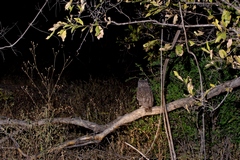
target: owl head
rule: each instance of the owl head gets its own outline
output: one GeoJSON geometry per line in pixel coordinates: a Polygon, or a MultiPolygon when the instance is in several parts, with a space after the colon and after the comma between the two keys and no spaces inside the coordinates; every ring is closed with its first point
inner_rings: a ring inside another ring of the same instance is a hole
{"type": "Polygon", "coordinates": [[[143,80],[139,79],[138,83],[138,87],[144,87],[149,86],[148,80],[146,79],[143,80]]]}

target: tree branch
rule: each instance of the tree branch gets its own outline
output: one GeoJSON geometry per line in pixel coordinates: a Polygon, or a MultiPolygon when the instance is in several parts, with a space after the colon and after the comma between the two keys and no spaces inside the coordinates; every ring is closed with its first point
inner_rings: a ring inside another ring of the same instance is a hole
{"type": "MultiPolygon", "coordinates": [[[[156,20],[141,20],[139,21],[126,22],[120,23],[113,21],[111,21],[111,23],[118,26],[125,25],[135,24],[144,23],[151,23],[163,26],[173,27],[182,28],[182,24],[177,25],[179,24],[162,23],[156,20]]],[[[195,25],[186,25],[183,27],[188,28],[192,28],[207,27],[216,27],[212,24],[199,24],[195,25]]]]}
{"type": "MultiPolygon", "coordinates": [[[[101,142],[103,138],[107,136],[110,133],[114,131],[118,128],[129,123],[146,116],[157,115],[163,113],[163,108],[160,106],[156,106],[152,108],[152,112],[145,112],[144,108],[137,109],[130,113],[128,113],[107,124],[103,125],[99,125],[95,123],[85,120],[80,119],[82,118],[61,118],[45,119],[33,122],[23,121],[5,118],[0,120],[0,125],[8,125],[12,127],[15,126],[21,126],[23,130],[31,128],[34,126],[39,126],[51,123],[52,124],[60,123],[65,124],[72,124],[86,128],[92,130],[93,132],[92,134],[83,136],[72,140],[67,141],[53,148],[49,148],[47,152],[53,152],[58,151],[64,148],[69,148],[83,146],[91,144],[95,144],[101,142]]],[[[210,99],[220,94],[229,90],[240,86],[240,77],[231,80],[226,82],[215,87],[209,91],[205,92],[206,96],[206,100],[210,99]]],[[[189,98],[184,98],[171,102],[167,104],[167,111],[169,112],[179,108],[186,107],[190,107],[195,106],[198,100],[193,97],[187,97],[189,98]]],[[[40,157],[43,152],[38,155],[40,157]]],[[[1,139],[0,141],[2,144],[3,142],[1,139]]]]}

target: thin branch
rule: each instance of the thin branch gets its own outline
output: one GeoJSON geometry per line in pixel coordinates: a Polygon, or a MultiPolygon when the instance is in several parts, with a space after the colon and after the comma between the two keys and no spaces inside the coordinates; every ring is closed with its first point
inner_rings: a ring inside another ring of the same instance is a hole
{"type": "MultiPolygon", "coordinates": [[[[113,23],[113,24],[118,26],[125,25],[133,24],[146,23],[151,23],[156,24],[162,26],[174,27],[181,28],[183,27],[182,24],[178,25],[179,24],[162,23],[156,20],[141,20],[139,21],[126,22],[120,23],[113,21],[110,22],[113,23]]],[[[185,25],[185,28],[192,28],[207,27],[216,27],[212,24],[199,24],[197,25],[185,25]]]]}
{"type": "Polygon", "coordinates": [[[124,143],[129,146],[135,150],[140,154],[142,155],[140,156],[142,156],[147,160],[149,160],[145,155],[133,146],[130,144],[126,142],[124,143]]]}
{"type": "MultiPolygon", "coordinates": [[[[185,42],[186,48],[189,54],[191,54],[193,56],[196,63],[198,69],[200,82],[201,96],[201,105],[204,106],[204,100],[205,102],[204,97],[205,99],[204,94],[203,83],[202,76],[198,61],[196,55],[191,51],[190,50],[188,45],[188,41],[185,27],[182,11],[181,7],[181,3],[179,1],[179,10],[181,17],[183,32],[184,30],[185,42]]],[[[200,143],[203,145],[201,145],[203,149],[203,153],[206,160],[205,140],[205,122],[204,113],[203,111],[202,118],[203,129],[202,134],[203,134],[202,137],[202,142],[204,143],[200,143]]]]}
{"type": "Polygon", "coordinates": [[[176,155],[173,143],[172,135],[169,119],[166,105],[165,100],[164,86],[166,73],[168,63],[169,59],[165,59],[165,62],[163,66],[162,73],[162,77],[161,84],[162,82],[161,87],[162,85],[161,92],[161,104],[163,108],[164,122],[165,129],[168,141],[169,147],[169,149],[171,157],[172,160],[176,160],[176,155]]]}
{"type": "Polygon", "coordinates": [[[240,7],[235,6],[229,2],[225,0],[220,0],[220,1],[229,6],[233,8],[237,11],[240,10],[240,7]]]}
{"type": "Polygon", "coordinates": [[[229,90],[222,100],[218,105],[218,106],[211,111],[212,112],[213,112],[219,108],[226,99],[230,92],[229,90]]]}
{"type": "Polygon", "coordinates": [[[29,30],[32,25],[33,27],[33,24],[41,13],[44,7],[45,7],[49,0],[46,0],[42,7],[39,9],[39,11],[33,19],[25,30],[21,35],[15,42],[11,44],[6,46],[0,47],[0,51],[1,50],[8,48],[11,48],[15,46],[24,36],[28,31],[29,30]]]}

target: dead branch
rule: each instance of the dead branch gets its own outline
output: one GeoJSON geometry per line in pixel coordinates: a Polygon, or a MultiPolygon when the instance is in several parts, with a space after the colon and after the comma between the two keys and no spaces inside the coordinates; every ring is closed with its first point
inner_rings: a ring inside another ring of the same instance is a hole
{"type": "MultiPolygon", "coordinates": [[[[64,148],[69,148],[83,146],[91,144],[95,144],[100,142],[110,133],[114,131],[118,128],[122,126],[132,122],[138,119],[146,116],[157,115],[163,113],[163,108],[160,106],[156,106],[152,108],[152,112],[145,112],[144,108],[137,109],[130,113],[128,113],[107,124],[103,125],[96,124],[96,123],[81,119],[82,118],[63,118],[43,119],[38,121],[32,122],[23,121],[6,118],[0,120],[0,125],[5,125],[13,127],[16,126],[20,127],[24,130],[37,126],[45,125],[50,123],[53,124],[72,124],[86,128],[92,130],[94,133],[87,135],[71,140],[65,142],[55,147],[47,149],[47,153],[58,151],[64,148]]],[[[240,86],[240,77],[231,80],[226,82],[215,87],[207,93],[206,91],[206,100],[207,100],[229,90],[240,86]]],[[[191,107],[196,105],[196,103],[200,101],[192,97],[184,98],[172,102],[167,104],[167,111],[169,112],[182,107],[191,107]]],[[[39,157],[44,153],[40,153],[37,157],[39,157]]],[[[1,139],[0,142],[4,142],[1,139]]]]}

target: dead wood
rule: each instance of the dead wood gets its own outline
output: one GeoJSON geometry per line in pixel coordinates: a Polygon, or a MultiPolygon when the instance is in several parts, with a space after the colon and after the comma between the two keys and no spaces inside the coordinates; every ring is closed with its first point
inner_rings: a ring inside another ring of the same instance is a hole
{"type": "MultiPolygon", "coordinates": [[[[152,112],[145,112],[144,108],[137,109],[130,113],[128,113],[107,124],[103,125],[96,124],[96,123],[81,119],[82,118],[61,118],[43,119],[38,121],[32,122],[17,120],[6,118],[0,118],[0,125],[4,126],[19,127],[24,130],[37,126],[45,125],[50,123],[53,124],[71,124],[83,127],[93,131],[93,133],[88,135],[83,136],[72,140],[67,141],[53,148],[49,148],[46,152],[50,153],[52,152],[59,151],[64,148],[69,148],[83,146],[91,144],[95,144],[100,142],[110,133],[111,133],[121,126],[125,125],[145,116],[157,115],[163,113],[162,106],[156,106],[152,108],[152,112]]],[[[232,80],[228,81],[213,88],[209,91],[205,92],[206,96],[206,100],[207,100],[220,94],[227,91],[231,91],[231,89],[235,88],[240,86],[240,77],[239,77],[232,80]]],[[[199,100],[193,97],[187,97],[189,98],[184,98],[174,101],[170,103],[166,104],[168,113],[169,112],[182,107],[191,107],[196,106],[199,100]]],[[[1,139],[0,144],[5,140],[1,139]]],[[[42,152],[37,157],[41,156],[42,152]]]]}

